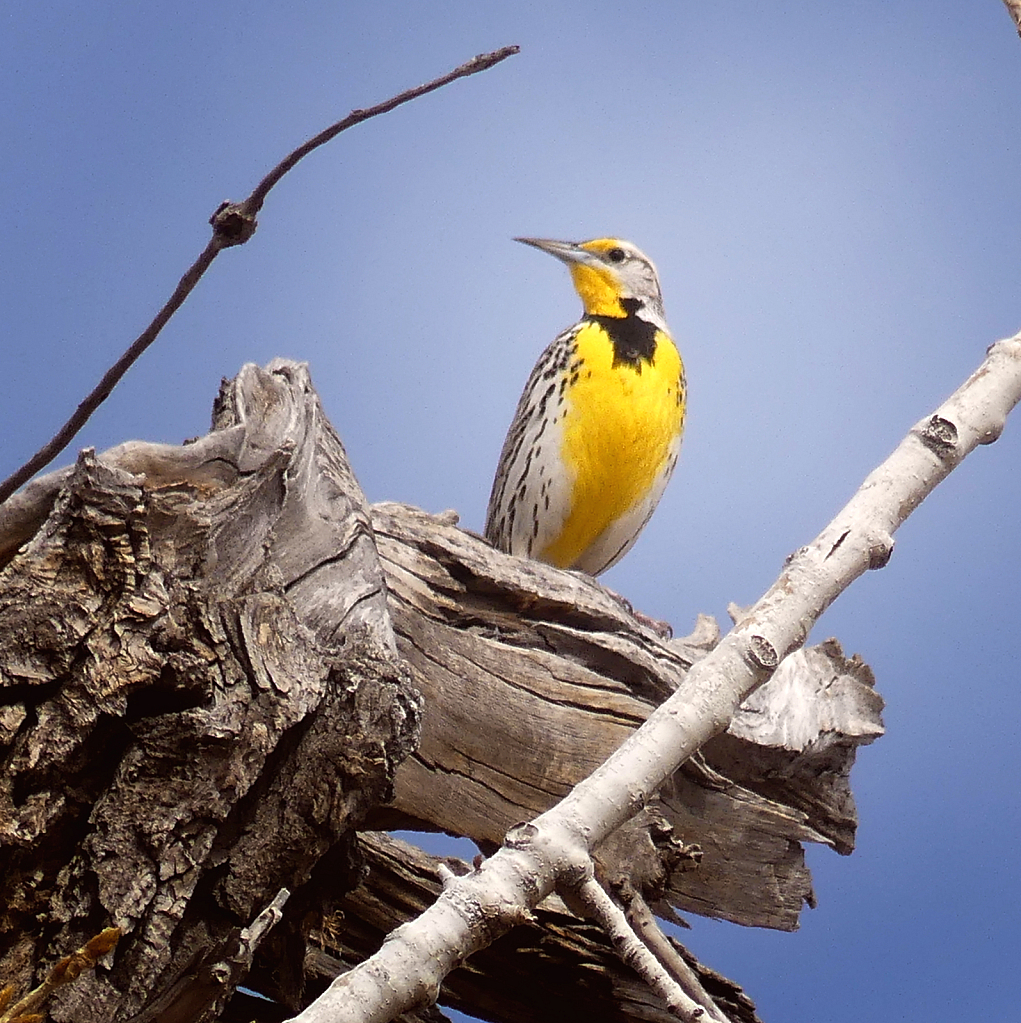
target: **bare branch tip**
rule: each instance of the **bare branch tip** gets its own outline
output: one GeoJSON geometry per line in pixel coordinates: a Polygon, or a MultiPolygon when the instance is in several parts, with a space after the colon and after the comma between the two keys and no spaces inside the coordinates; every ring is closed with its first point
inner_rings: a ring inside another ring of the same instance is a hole
{"type": "Polygon", "coordinates": [[[980,437],[978,443],[982,445],[988,445],[993,443],[1001,437],[1004,426],[1003,422],[990,426],[980,437]]]}
{"type": "Polygon", "coordinates": [[[412,89],[368,109],[358,109],[295,149],[263,178],[246,200],[240,203],[222,202],[209,220],[213,230],[212,237],[198,258],[181,279],[174,293],[146,329],[108,371],[103,378],[54,437],[22,466],[0,483],[0,505],[61,452],[110,393],[128,369],[151,344],[200,279],[220,250],[248,242],[257,228],[256,218],[271,188],[303,157],[347,128],[441,87],[457,79],[486,69],[520,51],[520,46],[512,45],[478,56],[455,70],[418,88],[412,89]]]}
{"type": "Polygon", "coordinates": [[[92,960],[97,960],[108,953],[117,943],[122,933],[120,927],[110,927],[105,929],[88,941],[83,950],[92,960]]]}
{"type": "Polygon", "coordinates": [[[458,879],[456,874],[451,870],[449,866],[441,861],[436,864],[437,872],[443,889],[448,890],[458,879]]]}
{"type": "Polygon", "coordinates": [[[520,53],[520,45],[510,45],[488,53],[479,54],[462,67],[471,68],[473,72],[487,69],[511,56],[520,53]]]}

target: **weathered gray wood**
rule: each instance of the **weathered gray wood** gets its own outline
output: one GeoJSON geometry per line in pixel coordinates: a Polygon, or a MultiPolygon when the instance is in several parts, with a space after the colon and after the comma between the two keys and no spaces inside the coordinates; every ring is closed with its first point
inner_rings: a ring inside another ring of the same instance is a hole
{"type": "MultiPolygon", "coordinates": [[[[375,822],[392,826],[433,828],[471,837],[485,850],[498,844],[509,826],[542,813],[605,760],[674,688],[692,662],[713,646],[699,637],[665,644],[593,579],[504,555],[447,521],[403,505],[373,505],[372,519],[391,597],[392,616],[401,654],[417,671],[425,702],[421,745],[397,772],[393,805],[372,816],[375,822]]],[[[666,885],[665,897],[678,908],[749,925],[793,929],[803,905],[815,903],[802,843],[809,841],[851,847],[856,819],[847,779],[857,745],[881,734],[880,702],[866,668],[845,658],[833,642],[792,659],[757,694],[729,732],[687,763],[651,808],[668,821],[678,839],[703,849],[700,869],[679,871],[666,885]]]]}
{"type": "Polygon", "coordinates": [[[853,850],[857,816],[848,778],[859,746],[872,742],[882,734],[882,699],[875,690],[872,672],[857,656],[846,659],[837,640],[831,639],[817,646],[801,649],[787,658],[770,681],[747,700],[724,733],[703,746],[703,755],[724,774],[766,798],[802,810],[819,832],[827,837],[838,851],[847,855],[853,850]]]}
{"type": "MultiPolygon", "coordinates": [[[[0,976],[26,986],[36,969],[110,923],[124,931],[112,969],[103,964],[54,996],[54,1020],[195,1020],[216,1009],[238,980],[215,967],[236,957],[238,934],[283,887],[295,889],[280,935],[298,934],[310,902],[357,880],[357,861],[301,890],[327,860],[336,869],[366,807],[386,797],[395,764],[415,743],[420,702],[406,671],[394,657],[381,575],[363,498],[301,365],[277,364],[265,371],[248,366],[220,397],[218,443],[175,450],[133,445],[102,461],[86,454],[65,474],[44,524],[0,574],[0,674],[5,726],[0,798],[0,900],[6,909],[0,941],[0,976]]],[[[293,963],[281,956],[282,992],[296,999],[301,982],[302,946],[293,963]]]]}
{"type": "MultiPolygon", "coordinates": [[[[252,950],[239,947],[239,933],[284,886],[293,890],[282,921],[259,948],[250,983],[295,1008],[306,1002],[305,933],[361,875],[353,829],[396,825],[451,830],[493,849],[509,826],[547,809],[628,737],[716,640],[707,621],[687,639],[665,643],[592,579],[501,554],[451,520],[390,503],[368,508],[303,366],[278,360],[263,370],[249,365],[220,392],[211,434],[181,447],[130,442],[36,481],[0,509],[0,887],[7,913],[0,927],[0,977],[23,984],[46,963],[112,922],[125,930],[115,962],[64,990],[53,1006],[54,1020],[192,1021],[217,1012],[252,950]]],[[[880,734],[880,703],[866,669],[830,645],[791,661],[720,737],[684,766],[645,811],[597,851],[598,873],[610,890],[639,896],[667,917],[677,908],[762,926],[792,928],[812,894],[801,843],[819,840],[849,851],[856,823],[847,778],[856,747],[880,734]]],[[[492,1006],[508,977],[524,985],[520,964],[555,963],[577,978],[580,999],[598,990],[607,1018],[659,1018],[653,996],[609,967],[589,926],[553,916],[540,945],[558,944],[554,959],[501,955],[474,970],[467,1011],[503,1019],[492,1006]],[[590,954],[604,977],[593,988],[590,954]]],[[[377,871],[361,887],[396,921],[408,908],[377,871]]],[[[345,911],[342,935],[364,926],[352,902],[345,911]]],[[[753,1011],[735,995],[734,1020],[753,1011]]]]}
{"type": "MultiPolygon", "coordinates": [[[[237,475],[237,452],[245,434],[242,427],[214,432],[189,444],[182,446],[129,441],[107,451],[102,457],[103,463],[137,475],[146,476],[155,485],[169,486],[178,481],[193,487],[217,489],[233,481],[237,475]]],[[[60,490],[73,471],[73,467],[66,467],[37,478],[0,506],[0,567],[8,563],[21,545],[33,537],[48,515],[60,490]]]]}

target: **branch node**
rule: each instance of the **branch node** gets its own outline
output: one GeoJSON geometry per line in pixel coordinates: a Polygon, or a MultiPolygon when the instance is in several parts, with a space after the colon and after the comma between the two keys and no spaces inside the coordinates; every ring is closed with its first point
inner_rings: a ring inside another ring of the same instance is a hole
{"type": "Polygon", "coordinates": [[[922,442],[942,460],[946,461],[956,454],[956,444],[958,440],[958,431],[953,422],[938,415],[932,415],[921,430],[919,435],[922,442]]]}
{"type": "Polygon", "coordinates": [[[522,822],[509,829],[504,838],[504,845],[509,848],[516,849],[523,849],[529,847],[539,833],[538,828],[527,822],[522,822]]]}
{"type": "Polygon", "coordinates": [[[747,652],[750,662],[756,667],[767,670],[772,670],[776,668],[779,662],[779,658],[776,649],[766,638],[760,635],[751,635],[748,641],[747,652]]]}
{"type": "Polygon", "coordinates": [[[978,443],[981,445],[986,445],[994,443],[1001,436],[1005,423],[1002,421],[991,425],[979,436],[978,443]]]}
{"type": "Polygon", "coordinates": [[[221,986],[225,986],[231,978],[231,969],[228,963],[224,961],[219,961],[208,968],[210,978],[217,984],[221,986]]]}
{"type": "Polygon", "coordinates": [[[219,205],[210,218],[209,222],[213,229],[213,235],[222,248],[243,244],[249,240],[255,232],[257,225],[256,217],[247,211],[246,204],[224,201],[219,205]]]}
{"type": "Polygon", "coordinates": [[[802,546],[787,555],[783,563],[784,568],[789,567],[794,561],[807,553],[809,549],[807,546],[802,546]]]}
{"type": "Polygon", "coordinates": [[[870,538],[868,552],[868,566],[869,570],[881,569],[887,565],[892,555],[895,543],[891,535],[885,534],[877,534],[870,538]]]}

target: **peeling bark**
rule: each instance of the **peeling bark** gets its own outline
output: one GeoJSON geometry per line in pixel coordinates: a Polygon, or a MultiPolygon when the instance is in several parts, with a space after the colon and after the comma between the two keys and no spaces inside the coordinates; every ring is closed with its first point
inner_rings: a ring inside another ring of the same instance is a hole
{"type": "MultiPolygon", "coordinates": [[[[134,472],[84,453],[73,470],[63,474],[45,523],[2,571],[0,678],[5,717],[0,813],[3,978],[26,986],[44,965],[110,923],[125,932],[112,969],[103,966],[53,997],[54,1020],[194,1020],[216,1011],[238,980],[212,968],[237,955],[238,935],[283,888],[300,889],[288,906],[284,930],[300,930],[310,899],[299,891],[324,857],[347,843],[369,806],[387,797],[395,765],[416,742],[420,704],[406,668],[396,659],[364,500],[301,368],[247,369],[221,397],[219,423],[242,423],[228,461],[222,448],[194,474],[177,459],[162,463],[160,450],[131,446],[124,453],[134,472]]],[[[335,892],[357,883],[356,871],[330,879],[335,892]]],[[[288,970],[300,988],[301,954],[288,970]]]]}

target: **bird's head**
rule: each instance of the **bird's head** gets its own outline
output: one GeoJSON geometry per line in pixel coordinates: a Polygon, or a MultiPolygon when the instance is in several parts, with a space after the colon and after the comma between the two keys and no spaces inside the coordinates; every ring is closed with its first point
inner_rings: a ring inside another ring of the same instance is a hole
{"type": "Polygon", "coordinates": [[[577,291],[583,302],[586,315],[624,317],[632,312],[666,331],[665,315],[657,273],[653,262],[632,243],[616,238],[601,238],[579,243],[530,238],[517,238],[517,240],[551,254],[568,265],[577,291]]]}

